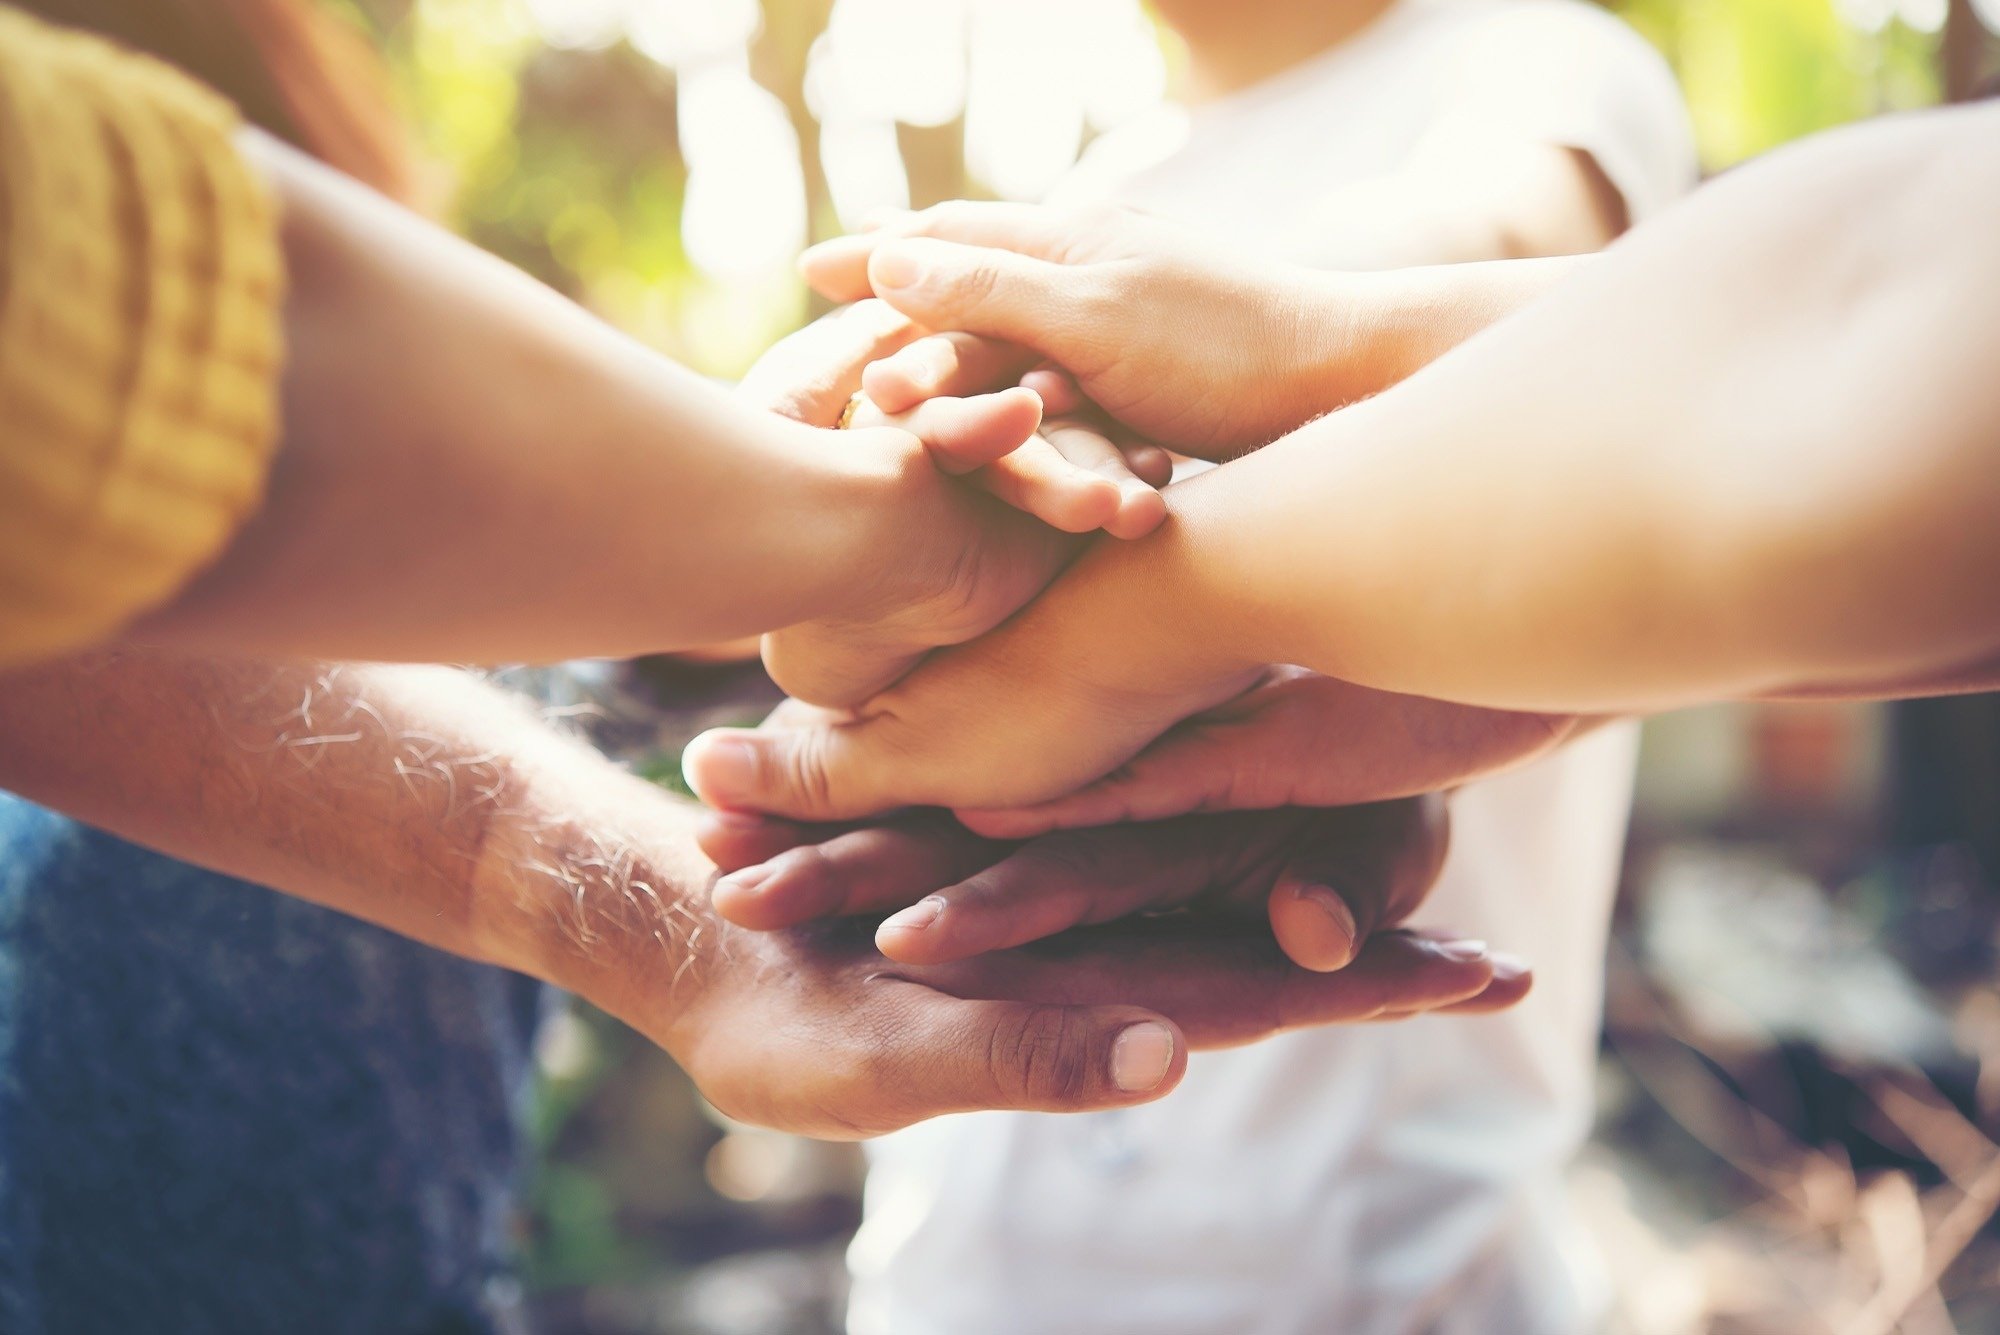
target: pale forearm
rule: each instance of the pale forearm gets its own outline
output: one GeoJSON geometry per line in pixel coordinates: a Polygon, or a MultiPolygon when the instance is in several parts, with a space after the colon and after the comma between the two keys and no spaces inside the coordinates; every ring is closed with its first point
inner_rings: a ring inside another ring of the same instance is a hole
{"type": "Polygon", "coordinates": [[[1989,351],[2000,338],[2000,267],[1987,224],[2000,208],[1995,112],[1916,119],[1847,133],[1740,172],[1638,234],[1575,281],[1397,388],[1180,489],[1156,552],[1103,553],[1136,577],[1121,592],[1142,607],[1156,590],[1237,652],[1399,690],[1516,708],[1619,710],[1864,681],[1947,680],[1999,647],[2000,388],[1989,351]]]}
{"type": "Polygon", "coordinates": [[[863,448],[831,452],[807,429],[758,411],[617,333],[507,266],[288,151],[252,139],[247,146],[283,204],[289,284],[283,438],[265,506],[218,563],[176,603],[135,629],[138,641],[198,651],[388,659],[518,660],[673,648],[762,631],[837,609],[882,529],[878,516],[921,451],[863,448]]]}
{"type": "Polygon", "coordinates": [[[1341,335],[1317,343],[1327,351],[1309,367],[1324,412],[1364,399],[1396,385],[1466,341],[1582,272],[1596,261],[1590,254],[1555,257],[1441,264],[1379,272],[1352,272],[1321,275],[1302,285],[1328,324],[1340,323],[1341,335]]]}
{"type": "Polygon", "coordinates": [[[578,990],[613,1008],[687,965],[689,904],[710,870],[687,837],[684,806],[547,728],[517,701],[460,672],[435,668],[299,666],[206,662],[145,653],[108,653],[39,666],[0,677],[0,786],[139,843],[336,908],[454,953],[516,968],[578,990]]]}

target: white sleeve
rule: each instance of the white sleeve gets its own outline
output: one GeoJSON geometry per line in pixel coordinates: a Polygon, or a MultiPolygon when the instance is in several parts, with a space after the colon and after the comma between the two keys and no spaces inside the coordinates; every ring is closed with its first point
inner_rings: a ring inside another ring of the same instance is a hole
{"type": "Polygon", "coordinates": [[[1633,223],[1652,215],[1690,189],[1699,177],[1692,128],[1676,80],[1663,58],[1641,36],[1616,17],[1576,0],[1525,0],[1500,7],[1457,33],[1445,65],[1442,115],[1588,153],[1621,196],[1633,223]]]}

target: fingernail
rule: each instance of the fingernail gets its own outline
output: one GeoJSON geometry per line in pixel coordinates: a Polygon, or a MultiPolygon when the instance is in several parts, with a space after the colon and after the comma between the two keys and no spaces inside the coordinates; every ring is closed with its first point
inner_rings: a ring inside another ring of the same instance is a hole
{"type": "Polygon", "coordinates": [[[746,741],[718,731],[698,736],[687,746],[682,763],[684,779],[700,799],[713,806],[727,806],[741,801],[754,793],[758,769],[755,748],[746,741]]]}
{"type": "Polygon", "coordinates": [[[1170,1030],[1157,1023],[1146,1022],[1127,1027],[1115,1039],[1111,1055],[1111,1076],[1116,1087],[1123,1092],[1143,1092],[1156,1088],[1165,1077],[1174,1058],[1174,1039],[1170,1030]]]}
{"type": "Polygon", "coordinates": [[[1481,940],[1457,939],[1438,943],[1435,948],[1439,954],[1454,962],[1469,963],[1488,957],[1490,952],[1487,943],[1481,940]]]}
{"type": "Polygon", "coordinates": [[[923,931],[936,922],[946,908],[946,901],[940,896],[932,895],[892,915],[881,923],[879,931],[923,931]]]}
{"type": "Polygon", "coordinates": [[[773,876],[773,868],[768,863],[742,868],[717,878],[712,891],[717,892],[727,889],[733,892],[746,893],[753,892],[773,876]]]}
{"type": "Polygon", "coordinates": [[[871,284],[878,289],[902,289],[915,286],[922,279],[922,266],[916,257],[899,248],[888,247],[877,251],[870,266],[869,273],[871,284]]]}
{"type": "Polygon", "coordinates": [[[1348,944],[1348,957],[1342,964],[1350,962],[1358,944],[1358,924],[1351,909],[1342,897],[1328,887],[1315,885],[1302,885],[1294,891],[1295,897],[1314,906],[1329,918],[1337,931],[1348,944]]]}
{"type": "Polygon", "coordinates": [[[1496,952],[1490,956],[1496,980],[1512,980],[1526,975],[1532,970],[1528,961],[1521,957],[1510,953],[1496,952]]]}
{"type": "Polygon", "coordinates": [[[866,333],[876,337],[886,337],[903,329],[909,322],[908,317],[879,299],[866,299],[851,306],[843,319],[851,321],[866,333]]]}

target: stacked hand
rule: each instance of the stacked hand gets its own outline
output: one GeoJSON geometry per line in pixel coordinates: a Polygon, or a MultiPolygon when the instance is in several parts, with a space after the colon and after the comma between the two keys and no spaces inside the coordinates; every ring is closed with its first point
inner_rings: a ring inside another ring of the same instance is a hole
{"type": "MultiPolygon", "coordinates": [[[[687,777],[712,806],[702,843],[724,872],[713,907],[726,922],[780,941],[841,941],[893,977],[947,988],[1015,969],[1081,996],[1066,964],[1174,952],[1261,950],[1276,987],[1322,998],[1313,977],[1404,989],[1377,1014],[1504,1007],[1526,990],[1526,966],[1472,943],[1396,931],[1434,882],[1445,850],[1445,805],[1422,795],[1546,752],[1577,726],[1574,719],[1478,710],[1365,689],[1287,667],[1156,682],[1096,668],[1091,647],[1118,630],[1066,616],[1064,590],[1108,555],[1092,551],[1056,591],[997,628],[1084,548],[1049,529],[1142,538],[1160,521],[1167,457],[1148,438],[1191,452],[1231,454],[1293,427],[1316,411],[1294,385],[1333,340],[1277,297],[1275,276],[1225,267],[1130,214],[1067,218],[1000,205],[938,209],[810,253],[807,275],[826,294],[863,303],[774,351],[745,389],[800,420],[895,424],[920,435],[941,469],[1047,524],[1030,556],[1003,542],[974,547],[955,618],[922,604],[864,625],[809,625],[766,638],[766,665],[793,694],[842,711],[787,705],[755,732],[709,733],[688,751],[687,777]],[[1018,450],[993,423],[1023,381],[1062,418],[1018,450]],[[1477,987],[1447,997],[1422,982],[1443,961],[1486,971],[1477,987]],[[921,811],[869,826],[835,825],[918,806],[956,808],[961,821],[921,811]],[[873,955],[837,919],[875,919],[873,955]],[[897,682],[924,649],[942,649],[897,682]],[[1273,392],[1244,395],[1245,378],[1273,392]],[[1187,338],[1189,313],[1206,336],[1187,338]]],[[[1262,1027],[1214,1017],[1187,1036],[1197,1043],[1242,1041],[1290,1022],[1287,1002],[1259,1000],[1262,1027]]]]}
{"type": "MultiPolygon", "coordinates": [[[[806,252],[803,272],[818,292],[842,302],[875,296],[932,330],[951,331],[918,341],[870,370],[863,382],[873,396],[900,404],[942,390],[934,368],[991,366],[1012,357],[1053,362],[1101,410],[1146,438],[1193,456],[1225,457],[1265,443],[1349,398],[1380,388],[1371,360],[1349,332],[1371,284],[1363,277],[1245,265],[1216,254],[1171,226],[1119,209],[1060,211],[1013,204],[954,202],[899,218],[873,231],[829,241],[806,252]]],[[[1039,390],[1059,392],[1047,370],[1027,382],[1039,390]]]]}
{"type": "Polygon", "coordinates": [[[1138,538],[1156,527],[1166,512],[1155,485],[1164,482],[1171,465],[1160,450],[1136,445],[1128,456],[1094,425],[1080,418],[1044,421],[1037,394],[1016,385],[1027,359],[1004,348],[937,371],[928,393],[880,403],[861,395],[864,369],[922,338],[922,328],[882,303],[868,299],[800,331],[768,351],[739,386],[742,396],[783,416],[824,429],[846,420],[861,447],[866,433],[892,427],[918,437],[938,470],[964,480],[941,494],[941,516],[911,518],[930,541],[928,556],[886,572],[882,598],[863,601],[864,615],[800,624],[765,638],[765,661],[775,680],[798,698],[826,705],[856,704],[894,681],[930,649],[965,641],[985,632],[1041,590],[1082,547],[1075,535],[1101,528],[1117,537],[1138,538]]]}
{"type": "Polygon", "coordinates": [[[1275,812],[1057,837],[1015,848],[978,839],[939,817],[918,817],[812,844],[824,831],[712,817],[702,835],[706,851],[737,871],[716,885],[713,955],[730,966],[701,979],[664,1039],[714,1102],[734,1116],[818,1135],[871,1135],[941,1112],[995,1107],[1069,1111],[1150,1101],[1178,1083],[1188,1051],[1241,1044],[1298,1027],[1401,1018],[1430,1011],[1483,1012],[1512,1006],[1532,982],[1523,964],[1474,942],[1390,929],[1427,891],[1443,852],[1443,824],[1436,805],[1409,803],[1337,813],[1275,812]],[[1308,972],[1285,958],[1252,907],[1268,899],[1288,950],[1319,950],[1346,963],[1336,972],[1308,972]],[[943,899],[928,928],[868,927],[844,916],[943,899]],[[1184,907],[1191,912],[1077,929],[1021,949],[977,954],[1129,910],[1184,907]],[[801,1082],[799,1052],[812,1051],[811,1078],[801,1082]]]}

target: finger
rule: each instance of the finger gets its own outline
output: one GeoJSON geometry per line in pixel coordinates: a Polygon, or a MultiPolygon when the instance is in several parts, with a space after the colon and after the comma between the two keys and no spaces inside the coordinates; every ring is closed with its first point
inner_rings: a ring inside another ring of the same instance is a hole
{"type": "Polygon", "coordinates": [[[1010,846],[976,838],[946,818],[933,814],[841,833],[822,842],[803,844],[718,879],[712,889],[713,907],[727,920],[753,930],[779,930],[824,917],[872,912],[909,905],[939,886],[959,881],[1000,858],[1010,846]]]}
{"type": "Polygon", "coordinates": [[[1347,968],[1327,974],[1300,969],[1285,958],[1259,923],[1233,929],[1213,919],[1184,917],[1134,920],[1106,928],[1084,928],[1023,948],[946,965],[911,969],[911,976],[960,996],[1003,996],[1072,1006],[1120,1002],[1138,1005],[1174,1020],[1196,1050],[1239,1045],[1293,1029],[1373,1020],[1385,1015],[1442,1009],[1480,995],[1494,979],[1493,963],[1482,942],[1438,940],[1402,932],[1378,933],[1347,968]]]}
{"type": "Polygon", "coordinates": [[[771,348],[738,383],[738,395],[745,400],[811,426],[832,427],[860,386],[865,368],[917,339],[924,332],[908,318],[879,300],[869,299],[798,330],[771,348]]]}
{"type": "Polygon", "coordinates": [[[733,728],[715,729],[693,738],[682,755],[683,776],[691,789],[709,806],[726,811],[760,812],[796,820],[823,821],[854,820],[905,804],[889,795],[889,783],[903,774],[896,747],[886,744],[888,725],[871,720],[772,732],[733,728]]]}
{"type": "Polygon", "coordinates": [[[897,1014],[892,1043],[874,1054],[872,1078],[884,1090],[906,1091],[911,1121],[943,1113],[994,1109],[1066,1113],[1145,1103],[1171,1090],[1185,1074],[1188,1043],[1174,1025],[1159,1015],[1128,1004],[1080,1006],[1045,1005],[1009,1000],[941,1000],[911,987],[912,1001],[897,1014]]]}
{"type": "Polygon", "coordinates": [[[868,365],[862,373],[861,386],[885,412],[903,412],[924,400],[935,396],[981,393],[1020,383],[1023,371],[1037,360],[1037,355],[1012,343],[953,331],[917,339],[884,358],[868,365]]]}
{"type": "MultiPolygon", "coordinates": [[[[1131,471],[1150,487],[1163,488],[1172,482],[1174,467],[1172,455],[1164,448],[1136,438],[1120,439],[1114,437],[1131,471]]],[[[1050,412],[1045,400],[1044,413],[1050,412]]]]}
{"type": "Polygon", "coordinates": [[[819,843],[843,831],[844,827],[803,824],[750,813],[703,810],[696,821],[695,840],[700,850],[724,875],[768,861],[781,853],[804,844],[819,843]]]}
{"type": "Polygon", "coordinates": [[[1042,404],[1031,391],[1016,388],[970,398],[933,398],[890,420],[920,439],[939,470],[955,475],[970,472],[994,462],[1029,444],[1041,422],[1042,404]]]}
{"type": "Polygon", "coordinates": [[[1125,499],[1114,480],[1085,470],[1070,463],[1047,437],[1039,436],[977,473],[972,480],[991,495],[1061,531],[1072,533],[1090,533],[1116,520],[1125,499]]]}
{"type": "MultiPolygon", "coordinates": [[[[1045,363],[1022,374],[1020,384],[1036,393],[1043,401],[1045,418],[1057,418],[1083,413],[1091,406],[1070,374],[1051,364],[1045,363]]],[[[1166,450],[1113,423],[1101,423],[1107,435],[1123,454],[1130,470],[1150,486],[1163,488],[1172,481],[1174,466],[1172,455],[1166,450]]],[[[894,364],[903,354],[899,353],[887,359],[884,364],[894,364]]]]}
{"type": "Polygon", "coordinates": [[[1493,952],[1490,958],[1494,971],[1492,981],[1480,992],[1465,999],[1436,1009],[1441,1013],[1460,1014],[1489,1014],[1510,1008],[1525,998],[1533,988],[1533,969],[1525,959],[1509,953],[1493,952]]]}
{"type": "Polygon", "coordinates": [[[856,301],[869,295],[868,262],[879,245],[909,237],[930,236],[970,245],[1002,248],[1045,258],[1057,258],[1067,230],[1061,214],[1031,205],[953,200],[919,212],[885,218],[863,234],[835,238],[807,249],[800,257],[799,269],[808,285],[833,301],[856,301]]]}
{"type": "Polygon", "coordinates": [[[1448,805],[1439,797],[1375,804],[1326,813],[1306,827],[1306,838],[1277,877],[1268,903],[1274,936],[1287,956],[1302,967],[1321,972],[1345,968],[1372,934],[1397,922],[1419,905],[1441,872],[1449,841],[1448,805]]]}
{"type": "Polygon", "coordinates": [[[1004,251],[926,239],[885,242],[871,256],[868,273],[875,294],[913,319],[931,328],[960,330],[1015,342],[1061,362],[1072,371],[1087,376],[1091,367],[1079,364],[1109,351],[1117,339],[1108,331],[1116,316],[1097,266],[1065,266],[1004,251]]]}
{"type": "MultiPolygon", "coordinates": [[[[1008,654],[1023,622],[1015,620],[990,633],[975,652],[961,645],[932,652],[917,671],[867,703],[866,710],[794,730],[716,729],[694,739],[683,755],[683,773],[693,790],[710,806],[810,821],[854,820],[904,806],[999,808],[1036,804],[1127,761],[1175,710],[1198,713],[1251,684],[1238,678],[1219,683],[1209,699],[1192,695],[1167,706],[1154,697],[1113,713],[1113,693],[1088,682],[1067,682],[1060,693],[1036,692],[1033,711],[976,707],[968,702],[993,698],[997,686],[1016,686],[1027,660],[1008,654]]],[[[1042,647],[1051,661],[1063,661],[1065,650],[1042,647]]]]}
{"type": "Polygon", "coordinates": [[[1071,466],[1084,473],[1109,480],[1117,487],[1119,498],[1116,513],[1102,525],[1112,536],[1127,540],[1145,536],[1165,520],[1166,504],[1156,488],[1139,477],[1131,468],[1123,451],[1106,434],[1075,418],[1048,422],[1041,433],[1071,466]]]}
{"type": "Polygon", "coordinates": [[[1046,363],[1022,374],[1021,385],[1034,391],[1043,399],[1046,415],[1058,416],[1081,411],[1088,402],[1073,377],[1053,364],[1046,363]]]}
{"type": "Polygon", "coordinates": [[[1429,1010],[1400,1011],[1390,1010],[1375,1018],[1379,1022],[1393,1022],[1431,1013],[1457,1016],[1491,1014],[1506,1010],[1522,1001],[1532,989],[1533,979],[1531,967],[1518,956],[1493,952],[1494,977],[1484,990],[1463,1000],[1429,1010]]]}
{"type": "Polygon", "coordinates": [[[933,882],[934,891],[883,922],[876,932],[877,947],[890,959],[913,964],[946,963],[1035,941],[1081,925],[1111,921],[1142,910],[1177,907],[1210,888],[1214,879],[1213,851],[1228,839],[1225,832],[1211,825],[1185,822],[1165,827],[1138,826],[1055,835],[998,856],[1009,844],[980,841],[992,855],[969,874],[933,882]]]}
{"type": "MultiPolygon", "coordinates": [[[[1127,500],[1117,479],[1070,462],[1048,437],[1031,437],[1040,420],[1041,402],[1030,390],[1020,387],[970,399],[932,399],[908,412],[891,416],[870,399],[864,399],[850,426],[891,425],[917,435],[940,470],[957,475],[979,470],[975,483],[1000,500],[1064,532],[1087,533],[1117,522],[1127,500]]],[[[1117,468],[1131,486],[1142,487],[1124,466],[1120,455],[1117,468]]],[[[1148,522],[1140,505],[1136,522],[1157,527],[1158,518],[1148,522]]],[[[1152,499],[1164,519],[1164,501],[1152,499]]]]}

